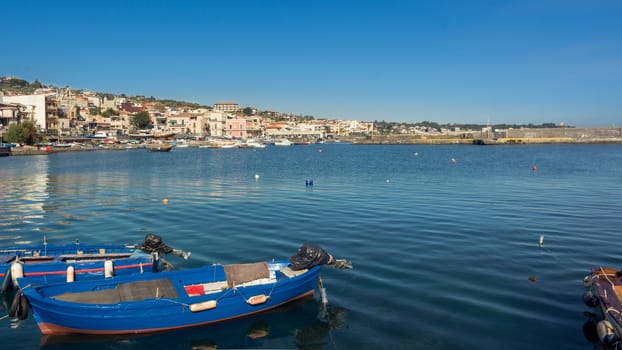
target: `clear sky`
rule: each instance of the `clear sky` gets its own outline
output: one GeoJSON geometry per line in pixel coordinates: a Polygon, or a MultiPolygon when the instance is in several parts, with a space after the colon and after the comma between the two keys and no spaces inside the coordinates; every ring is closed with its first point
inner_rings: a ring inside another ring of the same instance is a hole
{"type": "Polygon", "coordinates": [[[454,0],[397,1],[281,0],[240,0],[90,1],[8,1],[2,2],[0,74],[48,84],[104,92],[182,100],[212,105],[216,102],[236,102],[241,106],[321,118],[452,123],[564,123],[580,127],[622,126],[622,0],[454,0]]]}

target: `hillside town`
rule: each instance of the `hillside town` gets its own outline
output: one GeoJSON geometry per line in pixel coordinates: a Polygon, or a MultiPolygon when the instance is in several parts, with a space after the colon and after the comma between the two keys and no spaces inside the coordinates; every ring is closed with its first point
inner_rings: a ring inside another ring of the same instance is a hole
{"type": "Polygon", "coordinates": [[[115,144],[132,142],[146,144],[177,140],[198,146],[208,142],[213,146],[238,145],[247,140],[258,140],[262,143],[298,143],[303,144],[344,140],[355,143],[382,144],[432,143],[437,144],[494,144],[622,142],[622,129],[618,127],[600,128],[576,128],[564,125],[545,124],[533,127],[501,128],[493,126],[440,126],[435,123],[407,124],[336,119],[316,119],[311,116],[301,116],[240,106],[237,102],[219,101],[210,106],[200,105],[196,103],[156,99],[152,97],[120,95],[41,85],[37,80],[33,83],[10,77],[0,77],[0,141],[7,142],[6,137],[11,126],[30,122],[36,132],[38,143],[58,146],[72,144],[115,144]]]}
{"type": "MultiPolygon", "coordinates": [[[[32,94],[18,94],[4,91],[0,96],[0,129],[5,130],[12,124],[28,120],[32,122],[40,135],[51,142],[104,135],[110,138],[118,138],[151,135],[174,135],[178,137],[201,138],[205,137],[235,139],[260,138],[286,138],[312,141],[317,139],[334,138],[356,134],[367,135],[374,133],[374,123],[351,120],[318,120],[270,111],[259,111],[255,108],[242,108],[237,102],[216,102],[211,106],[185,105],[177,103],[173,106],[153,98],[107,94],[63,88],[41,88],[35,89],[32,94]],[[141,126],[134,118],[140,113],[149,117],[148,121],[141,126]]],[[[12,78],[0,78],[6,80],[12,78]]]]}

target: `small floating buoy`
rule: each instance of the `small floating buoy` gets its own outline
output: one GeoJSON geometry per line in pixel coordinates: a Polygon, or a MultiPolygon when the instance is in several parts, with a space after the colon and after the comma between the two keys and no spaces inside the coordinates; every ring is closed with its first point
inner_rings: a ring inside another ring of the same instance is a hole
{"type": "Polygon", "coordinates": [[[539,241],[539,246],[542,247],[543,245],[544,240],[544,236],[542,235],[541,234],[539,241]]]}
{"type": "Polygon", "coordinates": [[[536,277],[532,275],[533,276],[529,276],[528,279],[530,282],[536,282],[536,277]]]}
{"type": "Polygon", "coordinates": [[[255,174],[255,178],[257,181],[260,177],[258,174],[255,174]]]}
{"type": "Polygon", "coordinates": [[[385,180],[386,183],[390,183],[390,180],[388,179],[385,180]]]}
{"type": "Polygon", "coordinates": [[[451,161],[452,163],[456,163],[456,159],[454,158],[452,158],[451,161]]]}
{"type": "Polygon", "coordinates": [[[167,198],[164,198],[162,201],[163,204],[166,205],[170,202],[169,201],[167,198]]]}
{"type": "Polygon", "coordinates": [[[419,154],[420,153],[416,152],[415,151],[414,156],[418,156],[419,154]]]}
{"type": "Polygon", "coordinates": [[[313,184],[313,179],[308,179],[305,181],[305,185],[308,186],[313,186],[314,182],[313,184]]]}
{"type": "Polygon", "coordinates": [[[537,171],[537,166],[535,165],[532,166],[532,171],[535,172],[537,171]]]}

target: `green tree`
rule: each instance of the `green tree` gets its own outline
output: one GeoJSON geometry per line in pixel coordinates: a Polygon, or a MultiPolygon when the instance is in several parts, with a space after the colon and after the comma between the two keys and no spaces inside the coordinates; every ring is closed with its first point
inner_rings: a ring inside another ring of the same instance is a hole
{"type": "Polygon", "coordinates": [[[38,140],[38,137],[36,129],[33,123],[29,121],[25,121],[19,124],[11,124],[7,132],[3,135],[5,140],[8,142],[32,145],[38,140]]]}
{"type": "Polygon", "coordinates": [[[132,119],[132,124],[136,126],[139,129],[143,129],[148,127],[151,123],[151,119],[148,113],[149,112],[144,112],[139,112],[134,115],[132,119]]]}
{"type": "Polygon", "coordinates": [[[116,111],[111,108],[109,108],[100,114],[104,117],[108,118],[114,115],[117,115],[117,111],[116,111]]]}
{"type": "Polygon", "coordinates": [[[247,107],[243,109],[243,114],[246,116],[251,116],[253,113],[253,109],[251,107],[247,107]]]}

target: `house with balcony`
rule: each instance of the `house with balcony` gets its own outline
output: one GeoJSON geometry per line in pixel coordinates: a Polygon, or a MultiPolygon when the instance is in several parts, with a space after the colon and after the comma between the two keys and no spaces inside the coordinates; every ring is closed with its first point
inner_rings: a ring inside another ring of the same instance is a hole
{"type": "Polygon", "coordinates": [[[9,125],[21,122],[22,114],[22,110],[26,111],[26,107],[19,103],[4,103],[0,102],[0,130],[8,128],[9,125]]]}
{"type": "Polygon", "coordinates": [[[226,119],[227,119],[226,115],[222,112],[215,111],[211,111],[203,115],[207,117],[207,130],[206,134],[213,137],[223,137],[226,125],[226,119]]]}
{"type": "MultiPolygon", "coordinates": [[[[47,111],[48,105],[46,102],[53,96],[48,97],[44,94],[35,94],[31,95],[0,96],[0,103],[19,104],[23,106],[21,120],[30,120],[39,130],[44,130],[48,127],[48,123],[47,119],[48,115],[47,111]]],[[[53,115],[56,115],[56,109],[53,115]]]]}

